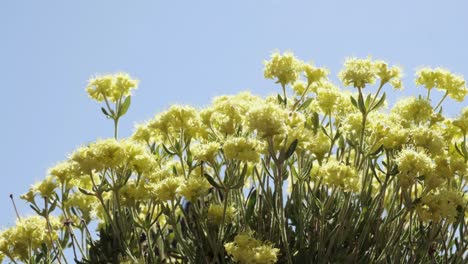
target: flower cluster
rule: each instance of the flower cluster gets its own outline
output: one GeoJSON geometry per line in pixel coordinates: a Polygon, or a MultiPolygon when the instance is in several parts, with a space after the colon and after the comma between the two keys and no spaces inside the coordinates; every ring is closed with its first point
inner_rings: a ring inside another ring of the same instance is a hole
{"type": "Polygon", "coordinates": [[[439,68],[432,69],[430,68],[423,68],[416,73],[416,84],[423,86],[427,89],[430,90],[434,88],[445,91],[448,96],[459,102],[463,101],[465,97],[468,93],[468,89],[465,82],[464,78],[460,75],[456,75],[445,69],[439,68]]]}
{"type": "MultiPolygon", "coordinates": [[[[66,258],[68,250],[87,263],[233,263],[338,263],[381,262],[404,263],[409,259],[420,259],[424,262],[462,262],[467,246],[452,237],[467,237],[468,107],[455,118],[448,118],[439,107],[443,101],[433,107],[430,93],[399,100],[392,106],[386,104],[386,87],[402,88],[401,69],[378,60],[350,58],[339,75],[343,85],[358,88],[348,91],[328,79],[329,70],[303,62],[290,53],[276,53],[265,63],[264,76],[280,84],[281,93],[263,98],[246,92],[215,97],[211,104],[201,109],[189,106],[174,105],[145,123],[136,126],[135,132],[127,139],[117,139],[118,122],[130,105],[129,94],[138,84],[125,73],[94,78],[86,89],[91,97],[108,105],[101,111],[114,121],[114,138],[97,140],[74,151],[69,158],[48,170],[47,176],[21,196],[38,215],[31,217],[18,217],[17,225],[0,232],[0,257],[16,262],[45,263],[66,258]],[[380,81],[377,93],[362,89],[380,81]],[[434,247],[441,253],[429,256],[434,247]],[[95,226],[99,236],[90,234],[95,226]],[[115,109],[109,108],[109,102],[115,102],[115,109]],[[288,192],[282,191],[287,182],[288,192]]],[[[417,75],[417,83],[431,89],[442,89],[455,100],[463,100],[466,88],[463,77],[438,69],[422,69],[417,75]]]]}
{"type": "Polygon", "coordinates": [[[112,102],[116,102],[122,99],[122,97],[126,97],[130,95],[132,90],[136,89],[138,85],[138,81],[131,78],[128,74],[124,73],[119,73],[112,75],[108,75],[98,76],[94,78],[90,79],[88,85],[86,89],[90,97],[100,102],[104,100],[108,100],[112,102]]]}
{"type": "Polygon", "coordinates": [[[279,252],[279,248],[275,248],[271,245],[262,242],[254,238],[248,234],[240,234],[235,237],[233,242],[226,243],[225,248],[228,254],[232,256],[235,261],[244,264],[267,264],[276,263],[279,252]]]}

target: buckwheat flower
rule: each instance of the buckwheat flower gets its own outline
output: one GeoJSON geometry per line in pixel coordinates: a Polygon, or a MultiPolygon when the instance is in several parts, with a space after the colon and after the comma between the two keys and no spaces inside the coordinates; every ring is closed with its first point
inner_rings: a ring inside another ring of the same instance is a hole
{"type": "Polygon", "coordinates": [[[426,154],[422,152],[411,149],[405,149],[401,151],[396,159],[399,171],[398,177],[400,185],[405,188],[409,187],[415,183],[418,177],[430,175],[434,170],[434,165],[430,157],[426,154]]]}
{"type": "Polygon", "coordinates": [[[185,138],[193,138],[199,136],[202,131],[201,122],[199,114],[195,108],[189,106],[185,106],[173,105],[166,111],[158,115],[152,120],[150,121],[148,126],[150,130],[154,130],[159,131],[167,137],[179,138],[180,135],[183,131],[185,138]]]}
{"type": "Polygon", "coordinates": [[[424,87],[429,90],[433,88],[445,91],[449,97],[457,101],[462,102],[468,93],[468,88],[466,87],[466,83],[463,76],[454,74],[449,71],[445,69],[439,68],[434,69],[428,68],[423,68],[416,73],[416,84],[424,87]]]}
{"type": "Polygon", "coordinates": [[[264,73],[264,77],[268,79],[276,79],[278,84],[279,83],[284,86],[293,83],[297,80],[302,69],[303,62],[297,59],[294,54],[289,52],[282,53],[284,54],[277,53],[273,53],[270,60],[264,62],[265,66],[264,73]]]}
{"type": "Polygon", "coordinates": [[[160,182],[152,186],[151,190],[152,194],[162,201],[171,201],[175,200],[177,193],[178,188],[182,185],[183,181],[183,177],[170,177],[160,181],[160,182]]]}
{"type": "Polygon", "coordinates": [[[252,106],[257,105],[263,101],[260,97],[254,96],[247,92],[243,92],[234,96],[220,96],[215,98],[211,107],[202,111],[200,114],[203,124],[207,127],[216,132],[218,136],[224,137],[238,133],[239,129],[241,129],[243,124],[245,114],[252,106]]]}
{"type": "Polygon", "coordinates": [[[130,95],[131,95],[131,90],[136,89],[138,84],[138,80],[132,79],[129,74],[120,72],[114,75],[113,92],[113,99],[119,100],[117,99],[121,97],[121,96],[126,97],[130,95]]]}
{"type": "Polygon", "coordinates": [[[403,127],[408,127],[412,124],[423,124],[429,121],[431,118],[433,111],[432,107],[428,101],[424,99],[420,98],[417,99],[413,97],[409,97],[402,100],[398,101],[395,105],[391,110],[391,114],[392,113],[399,117],[398,119],[403,127]]]}
{"type": "Polygon", "coordinates": [[[347,58],[344,64],[344,69],[340,72],[338,76],[345,86],[352,86],[356,88],[364,88],[368,84],[372,84],[375,82],[377,73],[374,64],[370,58],[365,59],[351,58],[347,58]]]}
{"type": "Polygon", "coordinates": [[[318,88],[316,94],[318,95],[316,96],[317,104],[322,112],[326,114],[331,114],[335,109],[340,107],[337,103],[340,97],[340,92],[337,87],[336,87],[331,84],[324,87],[318,88]]]}
{"type": "MultiPolygon", "coordinates": [[[[296,95],[301,96],[305,93],[307,88],[307,84],[303,81],[302,80],[298,80],[293,83],[291,88],[292,88],[296,95]]],[[[311,90],[311,89],[309,89],[308,91],[310,94],[311,90]]]]}
{"type": "Polygon", "coordinates": [[[47,176],[44,180],[40,182],[35,184],[32,188],[33,188],[35,192],[39,193],[42,197],[47,197],[51,198],[55,194],[55,190],[58,186],[58,185],[53,179],[51,176],[47,176]]]}
{"type": "Polygon", "coordinates": [[[234,207],[228,205],[224,211],[224,204],[211,204],[209,208],[208,209],[207,216],[208,222],[209,222],[216,225],[221,225],[223,222],[223,216],[224,218],[224,223],[227,224],[231,223],[234,219],[235,211],[234,207]]]}
{"type": "Polygon", "coordinates": [[[122,203],[124,204],[128,204],[128,205],[132,204],[136,201],[142,201],[153,198],[152,196],[150,183],[148,181],[145,177],[141,177],[139,181],[137,183],[136,179],[129,179],[125,185],[120,189],[120,195],[124,198],[122,203]]]}
{"type": "Polygon", "coordinates": [[[96,206],[98,206],[98,201],[95,196],[85,195],[80,192],[75,192],[70,195],[67,199],[64,204],[66,209],[71,209],[72,207],[76,210],[78,210],[82,213],[81,217],[88,221],[92,220],[91,219],[91,213],[96,206]]]}
{"type": "Polygon", "coordinates": [[[446,145],[444,139],[441,134],[437,131],[433,129],[422,126],[419,126],[412,129],[411,132],[412,141],[414,142],[415,146],[423,147],[428,150],[429,153],[434,156],[441,154],[444,150],[446,145]]]}
{"type": "Polygon", "coordinates": [[[57,230],[62,226],[58,218],[51,216],[49,218],[51,231],[44,217],[38,216],[29,216],[17,220],[15,226],[1,232],[0,235],[0,251],[4,254],[14,259],[24,262],[28,262],[31,253],[29,252],[39,250],[44,243],[47,247],[50,247],[52,243],[51,239],[57,239],[58,235],[57,230]]]}
{"type": "Polygon", "coordinates": [[[421,220],[428,222],[429,221],[433,221],[437,222],[443,219],[447,219],[449,222],[455,222],[458,215],[458,207],[465,211],[463,197],[461,193],[455,191],[443,189],[444,190],[437,191],[424,195],[421,199],[421,203],[417,207],[417,212],[421,220]]]}
{"type": "Polygon", "coordinates": [[[461,130],[463,134],[467,134],[468,132],[468,107],[464,107],[461,114],[458,118],[453,121],[453,125],[461,129],[461,130]]]}
{"type": "Polygon", "coordinates": [[[214,163],[215,160],[221,146],[218,142],[207,142],[209,143],[200,144],[193,146],[191,150],[193,156],[196,160],[214,163]]]}
{"type": "Polygon", "coordinates": [[[97,76],[89,80],[86,90],[91,98],[101,102],[105,99],[109,100],[112,102],[116,102],[123,97],[129,96],[131,94],[131,90],[136,89],[138,84],[137,80],[131,78],[128,74],[124,73],[119,73],[112,75],[108,74],[108,75],[97,76]]]}
{"type": "Polygon", "coordinates": [[[192,202],[194,202],[200,197],[202,197],[207,194],[209,190],[211,187],[210,183],[206,180],[206,178],[198,176],[194,176],[187,178],[189,179],[182,183],[182,185],[178,188],[177,192],[188,200],[192,202]]]}
{"type": "Polygon", "coordinates": [[[278,255],[280,250],[278,248],[274,248],[269,242],[265,243],[252,237],[249,233],[242,233],[237,235],[236,236],[233,242],[226,243],[224,246],[227,252],[232,258],[236,262],[243,264],[272,264],[277,262],[278,255]]]}
{"type": "Polygon", "coordinates": [[[310,85],[317,82],[321,82],[327,79],[328,73],[329,75],[329,71],[328,69],[315,67],[314,66],[310,64],[304,63],[302,67],[303,67],[304,74],[307,80],[308,85],[310,85]]]}
{"type": "Polygon", "coordinates": [[[320,169],[318,175],[323,178],[324,183],[337,187],[341,187],[345,191],[351,192],[355,192],[359,191],[360,187],[360,179],[357,172],[355,168],[344,164],[333,159],[323,165],[320,169]]]}
{"type": "Polygon", "coordinates": [[[148,128],[148,123],[144,123],[146,124],[140,124],[136,125],[135,130],[135,131],[131,137],[131,139],[135,141],[144,143],[149,144],[152,138],[152,134],[148,128]]]}
{"type": "Polygon", "coordinates": [[[36,192],[35,191],[33,188],[30,188],[27,193],[21,195],[20,197],[21,199],[26,201],[30,203],[34,203],[35,201],[36,192]]]}
{"type": "Polygon", "coordinates": [[[257,162],[260,157],[259,151],[261,146],[260,142],[256,140],[242,137],[233,137],[226,140],[223,145],[223,149],[226,159],[233,159],[240,160],[246,162],[257,162]]]}
{"type": "Polygon", "coordinates": [[[261,137],[265,137],[277,135],[282,134],[286,131],[286,127],[285,123],[288,116],[287,112],[280,106],[276,104],[270,103],[265,103],[257,106],[253,108],[247,113],[246,120],[247,126],[253,131],[255,130],[261,137]]]}
{"type": "Polygon", "coordinates": [[[324,131],[319,130],[316,135],[315,135],[310,139],[312,140],[307,141],[305,148],[311,152],[316,155],[319,160],[323,159],[323,158],[329,151],[331,147],[331,142],[329,137],[322,132],[324,131]]]}
{"type": "Polygon", "coordinates": [[[81,176],[77,166],[79,165],[74,162],[69,160],[62,162],[51,168],[50,168],[48,173],[52,176],[56,178],[59,182],[63,184],[74,178],[77,178],[81,176]]]}
{"type": "MultiPolygon", "coordinates": [[[[377,141],[381,144],[387,149],[396,149],[400,147],[404,144],[409,140],[409,131],[401,126],[401,125],[397,123],[386,115],[382,115],[381,117],[374,120],[370,122],[370,126],[374,136],[375,136],[377,141]]],[[[379,145],[376,146],[379,147],[379,145]]]]}
{"type": "Polygon", "coordinates": [[[383,84],[388,82],[389,83],[395,88],[393,89],[402,89],[402,84],[401,80],[402,76],[402,72],[401,68],[397,67],[398,66],[389,67],[387,63],[383,61],[374,61],[374,66],[376,70],[376,74],[381,80],[383,84]]]}

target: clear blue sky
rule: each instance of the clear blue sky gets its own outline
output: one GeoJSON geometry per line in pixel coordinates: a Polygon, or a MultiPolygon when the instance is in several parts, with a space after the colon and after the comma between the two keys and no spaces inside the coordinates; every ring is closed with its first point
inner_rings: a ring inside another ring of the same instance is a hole
{"type": "MultiPolygon", "coordinates": [[[[292,50],[301,58],[330,68],[335,76],[346,56],[372,56],[402,65],[408,78],[405,92],[393,95],[393,99],[408,94],[417,93],[411,79],[417,66],[444,66],[468,77],[468,4],[464,1],[396,1],[332,1],[257,0],[233,1],[192,1],[118,1],[114,0],[38,1],[5,0],[0,2],[0,57],[1,95],[0,163],[2,183],[0,187],[0,227],[14,223],[14,213],[8,199],[10,192],[17,196],[25,192],[31,184],[45,176],[47,168],[62,160],[79,145],[96,139],[112,136],[112,124],[101,115],[99,105],[87,98],[84,88],[89,77],[96,73],[126,71],[141,80],[140,88],[136,91],[131,109],[121,122],[122,135],[130,135],[134,123],[144,121],[173,103],[190,104],[198,106],[206,105],[214,96],[248,89],[257,94],[266,95],[275,92],[276,88],[272,81],[263,79],[262,62],[274,50],[292,50]]],[[[448,110],[452,115],[458,112],[463,104],[451,104],[448,110]]],[[[22,201],[16,200],[23,214],[29,211],[22,201]]]]}

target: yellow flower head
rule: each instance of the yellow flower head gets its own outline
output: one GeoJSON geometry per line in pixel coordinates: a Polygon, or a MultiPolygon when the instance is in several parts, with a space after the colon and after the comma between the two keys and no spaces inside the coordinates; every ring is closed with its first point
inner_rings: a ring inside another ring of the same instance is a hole
{"type": "Polygon", "coordinates": [[[291,52],[286,52],[282,54],[278,53],[273,53],[270,60],[265,62],[264,77],[268,79],[276,79],[278,83],[282,84],[284,86],[295,82],[299,77],[300,72],[302,69],[303,62],[297,59],[291,52]]]}
{"type": "Polygon", "coordinates": [[[422,98],[417,99],[413,97],[408,97],[410,98],[403,99],[397,102],[391,111],[395,116],[400,123],[405,127],[409,127],[413,124],[423,124],[429,121],[431,118],[433,111],[432,107],[428,101],[422,98]]]}
{"type": "Polygon", "coordinates": [[[287,112],[280,106],[276,104],[270,103],[265,103],[257,106],[251,109],[247,114],[246,118],[246,122],[248,126],[251,130],[256,130],[260,136],[265,137],[277,135],[282,134],[286,131],[286,125],[285,123],[288,117],[287,112]]]}
{"type": "Polygon", "coordinates": [[[231,223],[234,219],[235,211],[234,207],[230,206],[227,206],[225,211],[224,204],[211,204],[209,208],[208,209],[207,218],[209,222],[214,224],[217,225],[221,225],[223,222],[223,216],[224,218],[224,223],[226,224],[231,223]]]}
{"type": "Polygon", "coordinates": [[[278,248],[274,248],[271,244],[262,242],[254,238],[249,233],[243,233],[236,236],[233,242],[226,243],[224,246],[227,253],[231,256],[233,260],[242,264],[272,264],[277,262],[278,255],[280,250],[278,248]]]}
{"type": "Polygon", "coordinates": [[[218,142],[210,142],[208,143],[195,145],[191,150],[194,158],[200,161],[203,161],[212,163],[214,162],[219,150],[221,146],[218,142]]]}
{"type": "Polygon", "coordinates": [[[468,107],[464,107],[461,114],[458,118],[453,121],[453,125],[461,129],[461,130],[463,134],[467,134],[468,132],[468,107]]]}
{"type": "Polygon", "coordinates": [[[344,164],[332,159],[322,166],[319,171],[318,175],[323,178],[324,183],[328,184],[333,186],[340,187],[345,191],[355,192],[359,191],[360,187],[360,179],[358,174],[355,168],[344,164]]]}
{"type": "Polygon", "coordinates": [[[434,69],[428,68],[423,68],[416,73],[416,84],[423,86],[427,89],[431,90],[430,89],[434,88],[445,91],[448,95],[448,96],[457,101],[462,102],[468,93],[468,89],[465,82],[463,76],[454,74],[449,71],[445,69],[439,68],[434,69]]]}
{"type": "Polygon", "coordinates": [[[106,99],[112,102],[116,102],[123,97],[126,97],[130,95],[132,90],[137,88],[138,82],[137,80],[131,78],[128,74],[124,73],[118,73],[113,75],[108,75],[98,76],[89,80],[88,85],[86,89],[90,97],[100,102],[106,99]]]}
{"type": "Polygon", "coordinates": [[[344,64],[344,69],[339,73],[339,77],[345,86],[352,86],[356,88],[364,88],[368,84],[373,84],[376,79],[376,69],[374,66],[374,64],[370,58],[365,59],[351,58],[347,58],[344,64]]]}
{"type": "Polygon", "coordinates": [[[196,137],[202,134],[202,129],[200,117],[198,111],[192,107],[188,106],[173,105],[166,111],[158,115],[152,120],[149,122],[148,127],[153,134],[162,133],[166,137],[173,137],[178,138],[182,132],[186,138],[191,138],[196,137]]]}
{"type": "Polygon", "coordinates": [[[154,195],[162,201],[171,201],[175,200],[177,193],[178,188],[182,185],[183,181],[183,177],[170,177],[160,181],[159,183],[153,185],[151,190],[154,195]]]}
{"type": "Polygon", "coordinates": [[[329,69],[314,67],[313,65],[309,64],[303,64],[303,68],[304,74],[307,80],[308,85],[310,85],[317,82],[321,82],[326,80],[329,73],[329,69]]]}
{"type": "Polygon", "coordinates": [[[437,191],[427,194],[422,197],[421,202],[417,207],[418,214],[423,221],[439,221],[443,219],[446,219],[451,222],[455,221],[458,214],[458,210],[461,208],[462,212],[467,209],[463,207],[465,203],[461,193],[449,190],[443,189],[444,190],[437,191]]]}
{"type": "Polygon", "coordinates": [[[240,160],[246,162],[256,162],[259,160],[260,156],[259,150],[261,149],[261,143],[257,140],[241,137],[233,137],[228,139],[224,142],[223,147],[224,154],[227,159],[235,159],[240,160]]]}
{"type": "Polygon", "coordinates": [[[431,175],[434,171],[435,166],[432,161],[430,157],[426,154],[422,152],[417,151],[410,149],[405,149],[401,151],[396,159],[398,166],[399,172],[398,176],[401,187],[407,188],[413,185],[416,181],[417,177],[431,175]]]}
{"type": "Polygon", "coordinates": [[[184,197],[188,200],[192,202],[195,202],[198,198],[203,196],[206,195],[211,187],[210,183],[206,180],[206,178],[198,176],[191,176],[190,178],[183,183],[182,184],[178,189],[178,193],[184,197]]]}
{"type": "Polygon", "coordinates": [[[397,67],[398,66],[389,67],[387,63],[383,61],[376,61],[374,62],[374,66],[376,69],[376,74],[380,79],[382,83],[386,83],[388,82],[396,89],[402,89],[402,82],[401,80],[402,76],[402,72],[401,68],[397,67]]]}

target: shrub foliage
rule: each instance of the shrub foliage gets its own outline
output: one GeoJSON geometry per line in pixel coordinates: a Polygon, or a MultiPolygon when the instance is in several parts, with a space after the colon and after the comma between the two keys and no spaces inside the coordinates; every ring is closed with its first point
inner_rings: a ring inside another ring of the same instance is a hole
{"type": "Polygon", "coordinates": [[[401,70],[382,61],[354,58],[347,59],[339,75],[342,89],[331,82],[328,70],[299,60],[291,53],[275,53],[265,62],[264,77],[278,83],[279,95],[262,98],[247,92],[215,98],[210,106],[202,109],[176,105],[138,126],[130,138],[118,139],[118,122],[130,107],[132,93],[139,83],[124,73],[100,76],[90,80],[86,89],[90,97],[101,103],[103,115],[114,122],[114,138],[101,139],[78,148],[67,159],[50,169],[46,178],[20,197],[29,203],[35,214],[27,217],[17,214],[17,225],[0,232],[0,259],[17,263],[232,263],[468,263],[467,242],[468,106],[454,119],[443,114],[443,103],[447,97],[462,103],[468,92],[464,78],[441,68],[424,68],[416,73],[415,84],[420,87],[421,95],[400,100],[388,108],[385,97],[389,89],[402,89],[401,70]]]}

